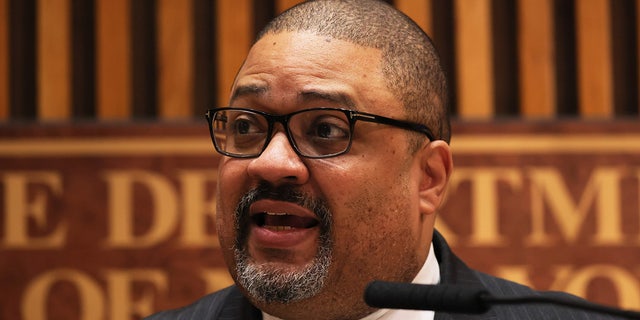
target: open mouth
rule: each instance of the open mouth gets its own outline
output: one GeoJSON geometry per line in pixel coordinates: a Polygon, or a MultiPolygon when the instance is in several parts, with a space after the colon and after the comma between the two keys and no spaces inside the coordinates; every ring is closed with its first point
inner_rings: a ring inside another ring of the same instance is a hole
{"type": "Polygon", "coordinates": [[[319,221],[315,218],[292,215],[287,213],[265,212],[261,212],[253,215],[252,220],[257,226],[268,229],[272,231],[288,231],[296,229],[307,229],[312,228],[318,225],[319,221]]]}
{"type": "MultiPolygon", "coordinates": [[[[250,205],[247,235],[248,246],[256,250],[261,250],[266,255],[271,254],[273,249],[283,249],[292,252],[315,252],[317,249],[317,242],[322,230],[322,222],[320,218],[312,209],[306,208],[293,202],[268,199],[262,199],[254,202],[250,205]]],[[[256,252],[255,258],[260,255],[256,252]]]]}

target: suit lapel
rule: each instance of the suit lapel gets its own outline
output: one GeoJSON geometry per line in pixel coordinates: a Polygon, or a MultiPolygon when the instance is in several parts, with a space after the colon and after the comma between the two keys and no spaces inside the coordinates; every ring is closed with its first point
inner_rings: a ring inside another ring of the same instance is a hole
{"type": "Polygon", "coordinates": [[[221,311],[217,319],[224,320],[262,320],[262,315],[261,311],[252,305],[244,296],[238,288],[235,285],[229,294],[221,311]]]}
{"type": "MultiPolygon", "coordinates": [[[[472,270],[461,260],[453,253],[443,237],[437,230],[434,230],[433,241],[434,251],[440,267],[441,284],[457,284],[480,287],[484,287],[480,280],[476,277],[472,270]]],[[[478,315],[466,314],[458,314],[435,312],[435,320],[484,320],[497,319],[495,314],[491,309],[487,313],[478,315]]]]}

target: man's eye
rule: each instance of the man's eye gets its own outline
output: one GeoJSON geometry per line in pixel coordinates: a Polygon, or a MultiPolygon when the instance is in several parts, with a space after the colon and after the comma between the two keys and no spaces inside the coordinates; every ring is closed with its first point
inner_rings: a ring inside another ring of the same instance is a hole
{"type": "Polygon", "coordinates": [[[233,124],[233,133],[241,135],[258,133],[261,131],[259,126],[255,123],[252,121],[248,119],[236,119],[233,124]]]}
{"type": "Polygon", "coordinates": [[[310,129],[308,133],[310,136],[321,139],[330,139],[335,140],[340,139],[344,139],[349,137],[349,128],[343,124],[333,123],[329,121],[325,121],[323,122],[319,122],[313,125],[310,129]]]}
{"type": "Polygon", "coordinates": [[[245,134],[249,133],[251,128],[251,124],[248,121],[244,120],[239,120],[235,122],[234,131],[239,134],[245,134]]]}

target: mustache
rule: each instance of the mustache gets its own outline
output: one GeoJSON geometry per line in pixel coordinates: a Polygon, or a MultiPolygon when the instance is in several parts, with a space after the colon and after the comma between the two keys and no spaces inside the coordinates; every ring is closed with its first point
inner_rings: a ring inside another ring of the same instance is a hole
{"type": "Polygon", "coordinates": [[[322,199],[317,199],[310,195],[301,191],[295,186],[286,184],[278,186],[274,186],[266,182],[262,182],[256,187],[248,191],[241,199],[237,208],[236,213],[241,218],[249,215],[249,208],[254,202],[265,199],[287,202],[293,203],[309,210],[315,213],[319,220],[326,218],[322,215],[329,209],[326,201],[322,199]]]}
{"type": "Polygon", "coordinates": [[[278,186],[273,186],[266,182],[262,182],[256,187],[252,189],[243,196],[240,203],[249,206],[254,202],[259,200],[266,199],[288,202],[294,203],[311,210],[314,201],[311,196],[307,195],[300,191],[296,187],[287,184],[278,186]]]}

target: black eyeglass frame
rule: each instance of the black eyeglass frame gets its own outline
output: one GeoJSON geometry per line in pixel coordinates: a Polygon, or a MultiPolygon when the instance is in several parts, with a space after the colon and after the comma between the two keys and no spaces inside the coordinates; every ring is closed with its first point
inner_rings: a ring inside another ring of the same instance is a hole
{"type": "Polygon", "coordinates": [[[232,107],[221,107],[207,110],[205,116],[208,122],[211,140],[217,152],[223,155],[236,158],[257,158],[262,154],[269,144],[273,136],[273,129],[276,123],[281,123],[285,129],[285,133],[289,142],[296,154],[304,158],[317,159],[334,157],[348,153],[351,147],[352,143],[355,124],[358,120],[367,122],[383,124],[424,134],[431,141],[436,140],[431,130],[427,126],[413,122],[394,119],[378,115],[348,109],[323,107],[306,109],[299,110],[288,114],[280,115],[275,115],[261,111],[248,108],[232,107]],[[301,152],[292,136],[288,123],[291,117],[297,114],[312,111],[322,111],[320,110],[335,111],[343,112],[349,121],[350,131],[349,140],[348,144],[343,151],[325,155],[313,156],[306,155],[301,152]],[[213,114],[221,111],[243,111],[250,112],[261,115],[267,120],[268,127],[267,134],[263,147],[257,154],[241,155],[243,154],[230,153],[219,148],[216,142],[213,131],[213,114]]]}

